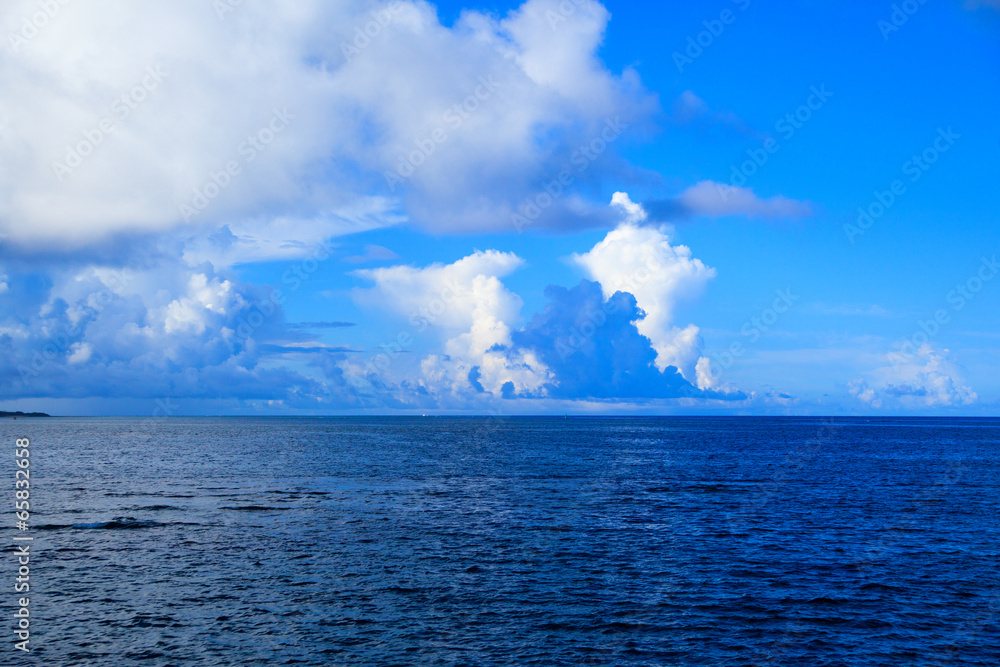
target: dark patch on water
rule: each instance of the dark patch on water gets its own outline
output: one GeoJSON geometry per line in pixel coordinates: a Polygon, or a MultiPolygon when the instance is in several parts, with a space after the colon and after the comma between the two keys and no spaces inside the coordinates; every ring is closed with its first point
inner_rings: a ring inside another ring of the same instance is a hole
{"type": "Polygon", "coordinates": [[[278,507],[259,505],[246,505],[244,506],[223,506],[219,509],[228,510],[250,512],[265,512],[290,510],[294,508],[288,507],[278,507]]]}
{"type": "Polygon", "coordinates": [[[162,522],[147,520],[140,520],[133,517],[117,517],[108,521],[88,522],[68,524],[43,524],[32,527],[36,530],[65,530],[69,529],[84,530],[129,530],[176,526],[192,526],[200,524],[185,522],[162,522]]]}

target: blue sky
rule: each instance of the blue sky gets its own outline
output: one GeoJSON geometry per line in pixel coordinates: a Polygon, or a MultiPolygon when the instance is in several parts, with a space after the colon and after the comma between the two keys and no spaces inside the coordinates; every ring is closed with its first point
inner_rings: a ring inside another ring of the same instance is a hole
{"type": "Polygon", "coordinates": [[[793,7],[749,0],[662,4],[542,0],[523,3],[323,2],[180,2],[151,9],[114,2],[47,5],[18,0],[0,10],[7,41],[0,63],[0,234],[0,407],[68,414],[995,414],[1000,401],[996,187],[1000,132],[1000,6],[995,2],[801,2],[793,7]]]}

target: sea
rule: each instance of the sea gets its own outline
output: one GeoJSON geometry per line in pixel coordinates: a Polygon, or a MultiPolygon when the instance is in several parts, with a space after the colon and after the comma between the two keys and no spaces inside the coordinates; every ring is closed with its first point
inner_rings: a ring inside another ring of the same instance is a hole
{"type": "Polygon", "coordinates": [[[610,418],[416,418],[68,418],[1,420],[0,435],[5,441],[0,577],[4,665],[82,666],[555,665],[869,666],[1000,665],[1000,419],[610,418]],[[30,439],[30,519],[19,530],[15,513],[15,438],[30,439]],[[30,544],[30,592],[15,593],[19,545],[30,544]],[[15,647],[21,597],[30,598],[29,653],[15,647]]]}

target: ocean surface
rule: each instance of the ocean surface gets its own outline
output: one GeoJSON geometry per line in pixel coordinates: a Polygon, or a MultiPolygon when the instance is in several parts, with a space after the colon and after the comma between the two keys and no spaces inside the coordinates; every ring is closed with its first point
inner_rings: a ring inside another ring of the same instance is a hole
{"type": "Polygon", "coordinates": [[[4,637],[3,665],[226,666],[275,665],[847,665],[1000,665],[1000,420],[976,419],[464,419],[205,419],[26,419],[0,421],[9,451],[4,460],[3,560],[0,564],[4,637]],[[15,560],[12,537],[31,534],[31,654],[13,650],[15,560]],[[31,528],[26,534],[13,528],[14,437],[31,438],[31,528]]]}

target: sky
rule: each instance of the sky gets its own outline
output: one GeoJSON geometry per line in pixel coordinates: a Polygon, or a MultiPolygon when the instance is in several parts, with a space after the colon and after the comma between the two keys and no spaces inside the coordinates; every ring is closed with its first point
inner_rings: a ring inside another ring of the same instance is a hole
{"type": "Polygon", "coordinates": [[[996,415],[1000,402],[1000,230],[997,223],[1000,86],[1000,2],[959,0],[649,3],[584,0],[505,2],[175,0],[170,2],[9,0],[0,11],[0,320],[0,409],[79,415],[595,414],[600,415],[996,415]]]}

